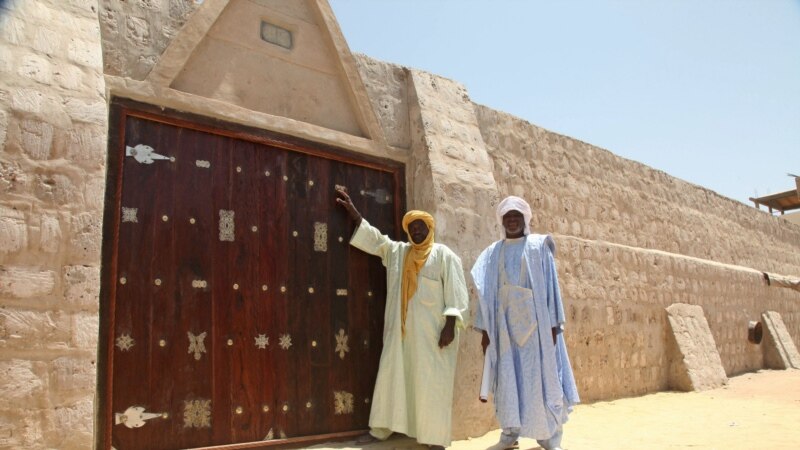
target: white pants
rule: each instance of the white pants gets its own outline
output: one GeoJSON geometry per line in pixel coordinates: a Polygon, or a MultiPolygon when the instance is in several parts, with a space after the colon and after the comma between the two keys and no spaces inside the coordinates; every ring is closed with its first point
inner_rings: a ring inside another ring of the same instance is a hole
{"type": "MultiPolygon", "coordinates": [[[[563,434],[563,427],[559,427],[553,436],[544,440],[537,440],[537,443],[546,450],[550,450],[560,448],[563,434]]],[[[513,427],[511,428],[503,429],[500,440],[506,445],[510,445],[519,439],[519,428],[513,427]]]]}

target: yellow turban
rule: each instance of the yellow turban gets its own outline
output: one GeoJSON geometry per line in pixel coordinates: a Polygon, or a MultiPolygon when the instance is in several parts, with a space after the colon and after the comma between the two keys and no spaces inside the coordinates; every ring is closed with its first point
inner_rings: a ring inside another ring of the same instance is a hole
{"type": "Polygon", "coordinates": [[[434,243],[434,234],[435,222],[432,216],[424,211],[413,210],[406,213],[402,221],[403,230],[408,234],[408,227],[410,223],[416,220],[422,220],[428,228],[429,232],[425,240],[421,243],[416,243],[409,237],[411,248],[406,255],[404,263],[402,283],[401,328],[402,334],[404,337],[408,304],[410,300],[414,295],[417,289],[417,279],[420,269],[425,263],[430,253],[434,243]]]}

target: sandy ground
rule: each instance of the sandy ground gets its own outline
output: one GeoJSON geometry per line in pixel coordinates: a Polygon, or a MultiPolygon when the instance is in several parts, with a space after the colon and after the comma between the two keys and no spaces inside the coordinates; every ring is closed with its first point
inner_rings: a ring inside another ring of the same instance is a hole
{"type": "MultiPolygon", "coordinates": [[[[685,393],[669,392],[577,406],[565,428],[563,448],[568,450],[631,449],[800,449],[800,370],[762,371],[731,378],[728,386],[710,391],[685,393]]],[[[387,441],[360,447],[351,442],[311,447],[318,449],[352,449],[363,448],[367,450],[404,449],[426,449],[410,438],[393,438],[387,441]]],[[[453,442],[451,449],[458,450],[486,449],[498,442],[499,429],[478,438],[453,442]]],[[[534,440],[521,439],[520,449],[540,449],[534,440]]]]}

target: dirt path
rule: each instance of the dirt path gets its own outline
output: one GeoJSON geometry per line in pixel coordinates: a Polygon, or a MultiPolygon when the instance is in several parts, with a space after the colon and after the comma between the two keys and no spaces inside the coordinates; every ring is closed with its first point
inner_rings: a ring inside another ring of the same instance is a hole
{"type": "MultiPolygon", "coordinates": [[[[762,371],[731,378],[728,387],[697,393],[684,393],[668,392],[578,406],[565,427],[563,445],[566,450],[638,449],[656,450],[665,449],[800,449],[800,370],[783,371],[762,371]]],[[[496,430],[478,438],[454,442],[450,448],[454,450],[471,450],[486,449],[497,442],[500,431],[496,430]]],[[[395,439],[362,447],[368,450],[403,449],[426,449],[413,439],[395,439]]],[[[312,447],[322,449],[360,449],[351,442],[334,445],[312,447]]],[[[539,449],[534,440],[522,439],[520,449],[539,449]]]]}

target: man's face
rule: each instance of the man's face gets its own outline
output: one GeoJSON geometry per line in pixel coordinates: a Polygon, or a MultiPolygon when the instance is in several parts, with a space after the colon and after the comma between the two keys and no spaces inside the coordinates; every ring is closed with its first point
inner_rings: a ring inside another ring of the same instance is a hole
{"type": "Polygon", "coordinates": [[[511,238],[523,237],[525,228],[524,217],[520,211],[512,210],[502,216],[502,223],[506,233],[506,237],[511,238]]]}
{"type": "Polygon", "coordinates": [[[427,237],[429,233],[429,229],[423,220],[417,219],[408,224],[408,233],[414,243],[419,244],[423,242],[427,237]]]}

